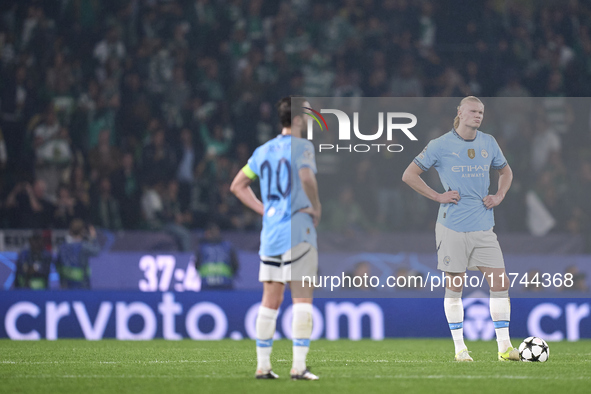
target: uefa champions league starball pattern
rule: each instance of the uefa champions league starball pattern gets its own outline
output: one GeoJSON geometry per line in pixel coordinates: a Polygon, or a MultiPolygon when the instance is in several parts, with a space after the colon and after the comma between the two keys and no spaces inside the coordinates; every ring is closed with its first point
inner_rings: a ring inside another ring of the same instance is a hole
{"type": "Polygon", "coordinates": [[[537,337],[528,337],[520,344],[519,348],[520,360],[527,362],[544,362],[548,360],[549,356],[549,347],[547,343],[542,339],[537,337]]]}

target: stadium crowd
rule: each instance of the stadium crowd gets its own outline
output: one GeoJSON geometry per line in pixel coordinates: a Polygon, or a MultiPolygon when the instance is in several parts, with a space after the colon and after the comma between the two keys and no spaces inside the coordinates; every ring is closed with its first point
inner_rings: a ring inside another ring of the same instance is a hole
{"type": "MultiPolygon", "coordinates": [[[[452,1],[421,1],[399,0],[288,1],[262,0],[18,0],[0,4],[0,228],[66,228],[74,217],[107,229],[166,229],[179,233],[215,221],[224,229],[256,229],[259,221],[229,191],[230,182],[257,146],[272,138],[279,131],[273,104],[284,95],[352,97],[358,96],[453,97],[590,97],[591,93],[591,5],[582,1],[452,1]],[[460,6],[464,9],[460,16],[449,11],[460,6]]],[[[497,211],[497,228],[512,231],[527,231],[525,208],[527,192],[534,191],[557,222],[553,230],[587,234],[590,230],[591,161],[589,128],[572,128],[572,109],[561,100],[552,102],[561,119],[551,124],[521,124],[517,130],[499,125],[493,131],[516,174],[512,195],[497,211]]],[[[362,158],[356,161],[352,179],[337,192],[320,188],[324,204],[326,230],[367,231],[431,230],[437,207],[412,197],[412,191],[403,186],[399,177],[382,178],[388,171],[375,169],[377,163],[362,158]],[[373,197],[359,195],[366,186],[378,191],[373,197]]],[[[405,163],[419,152],[406,152],[405,163]]],[[[327,175],[320,164],[319,182],[327,175]]]]}

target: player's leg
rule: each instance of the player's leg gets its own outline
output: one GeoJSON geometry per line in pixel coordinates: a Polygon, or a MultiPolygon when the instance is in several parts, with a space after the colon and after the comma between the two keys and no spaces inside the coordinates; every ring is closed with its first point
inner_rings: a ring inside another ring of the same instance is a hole
{"type": "Polygon", "coordinates": [[[488,281],[490,289],[490,313],[494,324],[498,347],[498,360],[504,360],[519,361],[519,355],[518,350],[513,348],[510,338],[509,331],[510,317],[511,311],[508,291],[510,283],[504,268],[478,267],[488,281]]]}
{"type": "Polygon", "coordinates": [[[276,322],[279,308],[282,303],[285,285],[283,279],[283,271],[279,256],[273,257],[261,256],[261,260],[259,274],[259,281],[263,282],[263,295],[256,321],[256,330],[257,370],[255,375],[257,379],[273,379],[279,377],[272,372],[270,358],[276,326],[276,322]]]}
{"type": "Polygon", "coordinates": [[[318,380],[318,377],[310,372],[307,368],[306,361],[310,345],[310,341],[313,325],[313,286],[308,277],[312,279],[317,274],[318,260],[318,255],[316,250],[313,246],[306,243],[303,243],[295,246],[292,250],[291,266],[288,266],[287,278],[290,282],[293,304],[292,336],[293,340],[293,362],[291,372],[292,379],[299,380],[318,380]]]}
{"type": "Polygon", "coordinates": [[[446,317],[451,333],[454,344],[456,361],[473,361],[468,352],[467,347],[464,342],[463,331],[464,309],[462,299],[462,293],[464,285],[464,273],[452,273],[446,272],[446,286],[444,304],[444,308],[446,317]]]}
{"type": "Polygon", "coordinates": [[[511,343],[509,334],[510,312],[510,303],[508,291],[510,283],[505,271],[505,267],[503,255],[495,233],[491,230],[485,231],[479,231],[472,234],[472,240],[475,246],[469,262],[469,267],[477,267],[483,274],[489,283],[490,291],[490,309],[491,317],[494,323],[498,347],[498,359],[503,361],[508,360],[519,361],[519,355],[518,350],[513,348],[511,343]]]}
{"type": "Polygon", "coordinates": [[[456,361],[473,361],[469,354],[463,338],[463,329],[464,311],[462,299],[462,293],[464,285],[464,276],[468,261],[468,247],[464,233],[459,233],[447,228],[439,223],[436,224],[436,238],[438,262],[438,268],[446,273],[445,287],[444,310],[454,343],[456,361]]]}
{"type": "Polygon", "coordinates": [[[279,282],[263,282],[264,288],[262,302],[260,306],[256,321],[256,332],[257,338],[256,345],[257,353],[257,368],[256,377],[260,379],[272,379],[278,377],[272,371],[271,367],[270,356],[272,351],[273,337],[275,333],[278,310],[283,300],[284,284],[279,282]]]}

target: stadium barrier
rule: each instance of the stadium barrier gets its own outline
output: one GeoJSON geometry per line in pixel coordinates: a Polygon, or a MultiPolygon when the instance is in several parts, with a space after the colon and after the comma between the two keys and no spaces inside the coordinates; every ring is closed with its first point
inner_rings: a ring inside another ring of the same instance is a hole
{"type": "MultiPolygon", "coordinates": [[[[91,340],[114,338],[121,340],[149,340],[154,338],[207,340],[255,338],[255,321],[261,294],[257,291],[195,292],[81,291],[3,291],[0,300],[0,337],[18,340],[30,340],[68,338],[84,338],[91,340]]],[[[341,298],[341,299],[315,299],[313,339],[326,338],[333,340],[344,338],[355,340],[366,338],[376,340],[399,337],[449,337],[441,299],[395,299],[389,298],[371,299],[341,298]]],[[[591,299],[562,298],[558,299],[512,299],[511,333],[514,338],[537,336],[550,341],[566,340],[573,341],[591,337],[591,299]]],[[[464,337],[473,340],[489,340],[494,338],[494,327],[489,315],[488,298],[471,298],[465,300],[464,337]]],[[[291,309],[288,295],[279,312],[276,338],[291,337],[291,309]]]]}

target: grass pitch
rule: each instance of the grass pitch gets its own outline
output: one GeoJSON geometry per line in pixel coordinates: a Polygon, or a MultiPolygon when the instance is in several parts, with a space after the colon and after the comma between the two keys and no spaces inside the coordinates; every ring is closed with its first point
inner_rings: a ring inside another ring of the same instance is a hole
{"type": "Polygon", "coordinates": [[[0,393],[167,393],[261,393],[365,393],[491,393],[588,393],[591,382],[591,341],[550,343],[550,359],[547,363],[496,362],[496,342],[468,342],[475,363],[453,363],[453,345],[451,340],[397,339],[378,342],[368,341],[313,341],[308,358],[309,368],[321,378],[317,382],[291,381],[288,376],[291,365],[291,342],[287,340],[275,341],[272,359],[274,370],[281,378],[274,381],[258,381],[253,378],[256,365],[255,345],[253,340],[208,342],[188,341],[172,342],[159,340],[142,342],[64,340],[32,342],[0,341],[0,393]]]}

